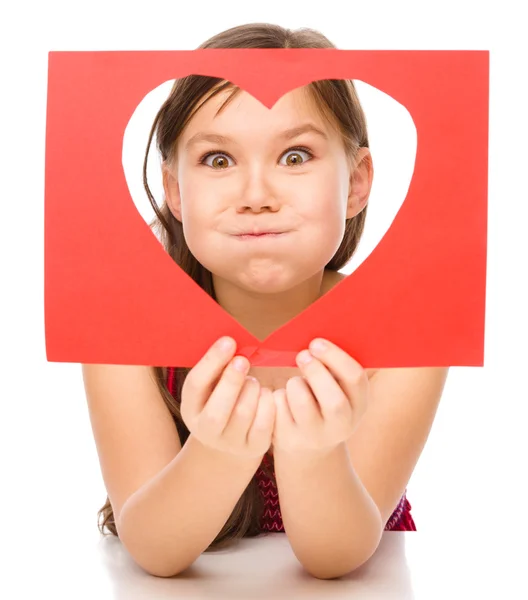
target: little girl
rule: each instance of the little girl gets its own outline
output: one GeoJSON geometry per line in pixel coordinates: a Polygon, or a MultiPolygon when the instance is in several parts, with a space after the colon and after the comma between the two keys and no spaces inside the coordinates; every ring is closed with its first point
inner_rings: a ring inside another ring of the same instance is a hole
{"type": "MultiPolygon", "coordinates": [[[[343,279],[338,271],[350,260],[362,235],[373,174],[365,117],[351,81],[329,80],[316,82],[283,96],[270,111],[247,93],[219,78],[191,75],[177,80],[153,123],[144,163],[145,188],[158,218],[153,223],[167,252],[197,283],[259,340],[290,320],[343,279]],[[159,210],[146,182],[147,151],[155,133],[162,160],[165,202],[159,210]]],[[[215,345],[194,368],[83,365],[83,374],[94,434],[108,497],[99,513],[101,533],[106,528],[121,539],[136,561],[150,573],[166,577],[182,571],[204,551],[223,547],[236,538],[284,531],[275,467],[281,448],[273,447],[275,421],[283,399],[295,392],[307,394],[309,380],[300,368],[253,368],[244,357],[232,360],[236,353],[234,342],[227,337],[225,350],[215,345]]],[[[326,37],[310,29],[291,31],[268,23],[235,27],[211,38],[199,48],[335,48],[326,37]]],[[[385,530],[416,530],[404,492],[383,524],[385,530]]],[[[435,370],[437,392],[404,476],[407,482],[425,441],[447,372],[435,370]]],[[[339,575],[342,571],[307,569],[322,579],[339,575]]],[[[381,371],[365,369],[369,382],[381,377],[381,371]]],[[[373,411],[364,420],[379,418],[373,411]]]]}

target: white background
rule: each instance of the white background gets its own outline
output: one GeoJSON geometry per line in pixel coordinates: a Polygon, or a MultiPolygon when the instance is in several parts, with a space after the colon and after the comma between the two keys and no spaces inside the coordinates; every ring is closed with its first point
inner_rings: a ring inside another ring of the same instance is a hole
{"type": "Polygon", "coordinates": [[[18,597],[22,584],[37,576],[43,556],[78,535],[97,543],[96,512],[106,498],[87,412],[80,365],[46,362],[44,332],[44,158],[48,52],[52,50],[164,50],[193,49],[215,33],[243,23],[265,21],[292,28],[312,27],[321,31],[340,49],[491,50],[490,109],[488,270],[485,363],[484,368],[452,368],[433,429],[407,490],[419,534],[450,531],[455,545],[458,530],[473,533],[475,541],[497,556],[497,571],[484,575],[513,582],[526,562],[526,458],[528,451],[525,421],[527,413],[526,370],[528,323],[526,312],[528,302],[526,232],[528,194],[526,190],[527,146],[526,22],[511,2],[444,1],[440,3],[412,1],[362,2],[184,2],[57,2],[13,4],[2,12],[0,103],[1,253],[2,298],[0,320],[2,380],[1,399],[2,521],[3,567],[12,575],[10,597],[18,597]]]}

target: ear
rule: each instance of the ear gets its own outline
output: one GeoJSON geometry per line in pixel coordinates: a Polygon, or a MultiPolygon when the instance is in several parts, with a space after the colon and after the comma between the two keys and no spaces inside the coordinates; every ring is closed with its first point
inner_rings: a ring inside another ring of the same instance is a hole
{"type": "Polygon", "coordinates": [[[369,149],[365,147],[361,147],[351,168],[349,192],[347,204],[347,210],[346,219],[353,218],[363,210],[367,204],[372,185],[374,171],[373,166],[372,157],[369,149]]]}
{"type": "Polygon", "coordinates": [[[162,163],[162,169],[163,187],[164,189],[166,202],[172,214],[178,221],[182,222],[181,211],[181,200],[179,184],[178,180],[176,176],[177,168],[175,165],[169,165],[166,161],[162,163]]]}

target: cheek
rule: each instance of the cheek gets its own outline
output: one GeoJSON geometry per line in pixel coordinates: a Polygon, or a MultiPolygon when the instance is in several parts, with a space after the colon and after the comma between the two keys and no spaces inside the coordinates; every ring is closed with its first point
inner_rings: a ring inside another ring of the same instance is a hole
{"type": "Polygon", "coordinates": [[[310,246],[313,250],[317,250],[319,257],[325,264],[332,258],[342,242],[346,224],[346,205],[342,189],[329,178],[329,184],[312,189],[309,196],[305,196],[302,206],[302,217],[305,223],[310,242],[310,246]]]}
{"type": "Polygon", "coordinates": [[[320,232],[321,235],[326,235],[335,234],[344,231],[346,214],[346,206],[345,201],[342,197],[342,190],[336,185],[329,184],[327,185],[322,185],[312,189],[309,194],[300,199],[301,210],[304,218],[310,225],[315,230],[314,233],[320,232]]]}
{"type": "Polygon", "coordinates": [[[205,256],[210,253],[209,247],[211,240],[209,235],[204,235],[204,231],[208,231],[207,220],[203,211],[188,210],[183,216],[183,231],[186,242],[193,255],[201,262],[205,256]]]}
{"type": "Polygon", "coordinates": [[[192,253],[198,258],[198,254],[207,242],[208,236],[204,236],[203,232],[210,229],[212,216],[206,208],[211,204],[207,202],[206,197],[200,193],[200,188],[193,188],[192,193],[187,190],[182,190],[181,212],[184,235],[188,246],[192,253]]]}

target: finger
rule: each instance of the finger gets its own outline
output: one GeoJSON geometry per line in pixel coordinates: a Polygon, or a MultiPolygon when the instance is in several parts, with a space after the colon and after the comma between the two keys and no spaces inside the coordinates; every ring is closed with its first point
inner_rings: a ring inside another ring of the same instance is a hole
{"type": "Polygon", "coordinates": [[[310,353],[325,365],[344,392],[347,397],[351,400],[355,399],[359,402],[368,396],[369,383],[366,370],[355,360],[347,353],[337,346],[329,341],[321,338],[317,338],[310,343],[310,353]]]}
{"type": "Polygon", "coordinates": [[[207,401],[215,386],[215,382],[220,378],[228,362],[232,359],[236,349],[236,342],[231,338],[227,337],[223,337],[213,344],[205,354],[189,373],[185,379],[182,390],[182,396],[192,398],[192,402],[188,409],[193,417],[201,413],[207,401]]]}
{"type": "Polygon", "coordinates": [[[244,357],[240,356],[236,356],[228,365],[224,370],[218,383],[209,397],[200,416],[200,423],[211,433],[221,434],[225,428],[229,420],[234,407],[245,383],[247,373],[249,369],[249,361],[244,357]]]}
{"type": "Polygon", "coordinates": [[[288,433],[295,424],[294,420],[289,408],[286,396],[286,390],[282,388],[273,391],[273,399],[276,407],[275,428],[275,437],[282,437],[288,433]]]}
{"type": "Polygon", "coordinates": [[[229,442],[236,444],[245,443],[251,425],[254,419],[257,408],[260,389],[260,384],[254,377],[246,377],[244,384],[239,394],[226,426],[222,432],[222,436],[229,442]]]}
{"type": "Polygon", "coordinates": [[[323,363],[311,355],[311,353],[305,350],[298,355],[297,362],[301,371],[319,404],[323,418],[326,419],[334,418],[336,414],[349,414],[352,409],[350,401],[344,391],[331,372],[327,369],[323,363]]]}
{"type": "Polygon", "coordinates": [[[255,443],[264,438],[269,439],[274,427],[276,411],[271,390],[267,388],[261,388],[258,400],[258,404],[254,419],[250,427],[247,438],[248,445],[255,443]]]}
{"type": "Polygon", "coordinates": [[[301,377],[293,377],[287,381],[286,390],[287,403],[291,412],[293,422],[302,427],[312,426],[322,421],[322,413],[320,410],[319,404],[306,381],[301,377]]]}

